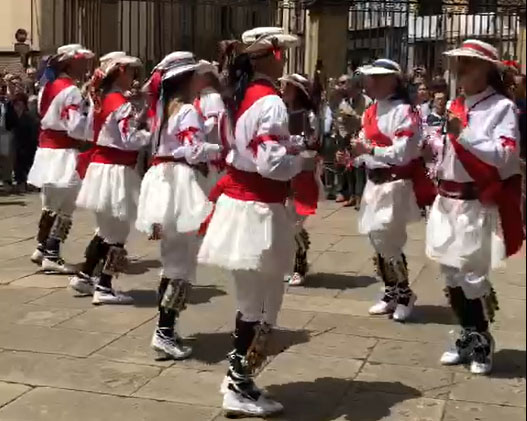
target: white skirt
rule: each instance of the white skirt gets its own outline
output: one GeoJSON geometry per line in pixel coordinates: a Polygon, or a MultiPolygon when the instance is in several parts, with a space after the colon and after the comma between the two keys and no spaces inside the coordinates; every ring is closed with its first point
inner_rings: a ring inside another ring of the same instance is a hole
{"type": "Polygon", "coordinates": [[[408,180],[400,180],[379,184],[375,184],[368,180],[363,193],[359,217],[359,232],[362,234],[368,234],[373,231],[384,231],[389,230],[391,225],[396,224],[406,224],[420,220],[420,211],[417,205],[413,187],[412,181],[408,180]]]}
{"type": "Polygon", "coordinates": [[[213,205],[208,199],[204,190],[205,179],[198,172],[187,165],[180,163],[163,163],[151,167],[144,176],[141,186],[136,227],[139,231],[150,233],[153,224],[161,224],[164,229],[171,229],[181,233],[197,231],[202,223],[213,209],[213,205]]]}
{"type": "Polygon", "coordinates": [[[500,267],[505,257],[505,248],[497,208],[493,206],[485,206],[478,200],[466,201],[438,196],[433,205],[428,218],[426,237],[426,253],[429,258],[439,263],[465,271],[486,272],[491,268],[500,267]]]}
{"type": "Polygon", "coordinates": [[[78,207],[89,209],[99,213],[104,213],[124,221],[134,221],[136,217],[137,205],[141,180],[135,169],[124,165],[118,165],[98,163],[90,163],[81,187],[76,203],[78,207]]]}
{"type": "Polygon", "coordinates": [[[37,187],[41,188],[45,185],[52,185],[56,187],[69,187],[79,184],[81,181],[76,169],[77,165],[78,149],[64,149],[38,148],[36,152],[32,167],[28,175],[28,183],[37,187]]]}
{"type": "Polygon", "coordinates": [[[202,244],[198,257],[198,261],[203,264],[214,265],[230,270],[249,270],[266,271],[266,267],[272,268],[272,272],[286,274],[290,269],[293,261],[295,250],[294,233],[295,235],[294,223],[284,205],[238,200],[221,194],[216,204],[215,210],[202,244]]]}

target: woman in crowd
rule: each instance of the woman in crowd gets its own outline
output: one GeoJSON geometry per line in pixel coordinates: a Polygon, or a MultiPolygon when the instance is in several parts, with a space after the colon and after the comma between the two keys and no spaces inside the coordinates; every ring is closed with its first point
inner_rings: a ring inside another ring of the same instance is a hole
{"type": "Polygon", "coordinates": [[[433,196],[433,184],[426,177],[424,167],[420,158],[420,146],[421,132],[418,112],[412,107],[402,79],[401,69],[397,63],[387,59],[380,59],[360,70],[366,77],[367,92],[377,101],[364,114],[363,127],[358,140],[353,142],[352,154],[366,164],[368,179],[363,196],[359,219],[359,231],[363,234],[368,234],[376,254],[375,261],[377,272],[385,284],[383,298],[369,309],[372,315],[391,314],[395,321],[405,321],[411,314],[416,298],[409,285],[408,265],[403,249],[407,239],[406,225],[420,219],[419,205],[424,205],[422,195],[430,201],[433,196]]]}
{"type": "Polygon", "coordinates": [[[314,170],[314,159],[292,154],[293,143],[289,135],[287,110],[275,86],[284,69],[284,50],[299,41],[295,36],[284,33],[282,28],[257,28],[243,33],[244,52],[237,55],[230,69],[230,84],[234,97],[234,142],[227,157],[228,170],[210,196],[217,201],[198,256],[200,262],[219,266],[233,272],[237,309],[233,349],[229,356],[229,369],[221,389],[224,395],[223,408],[227,415],[267,416],[282,411],[282,405],[272,400],[254,384],[253,378],[265,360],[268,352],[268,341],[272,328],[276,324],[284,293],[284,276],[290,269],[294,253],[294,227],[285,208],[290,180],[303,170],[314,170]]]}
{"type": "Polygon", "coordinates": [[[124,94],[131,88],[142,62],[137,58],[119,54],[112,59],[104,60],[100,68],[95,71],[90,87],[93,104],[93,139],[94,147],[83,156],[88,166],[77,201],[77,206],[92,210],[96,216],[97,230],[86,251],[86,258],[80,273],[71,279],[70,286],[76,291],[82,294],[93,294],[93,304],[133,304],[132,297],[114,290],[112,280],[122,271],[126,258],[125,244],[129,234],[131,225],[135,221],[140,184],[140,179],[135,169],[139,149],[150,141],[149,131],[144,130],[144,124],[124,94]],[[94,271],[100,262],[103,263],[102,272],[97,282],[93,279],[94,271]]]}
{"type": "Polygon", "coordinates": [[[57,54],[49,58],[43,78],[45,84],[40,92],[38,109],[41,119],[41,128],[38,148],[28,178],[28,183],[41,188],[43,209],[39,223],[37,238],[38,244],[37,248],[31,257],[32,261],[40,265],[44,271],[64,273],[72,273],[73,269],[66,265],[60,254],[60,244],[65,241],[72,224],[72,214],[75,208],[75,203],[81,182],[77,169],[79,141],[86,141],[89,135],[88,124],[88,112],[89,106],[76,85],[83,77],[93,53],[77,44],[70,44],[58,48],[57,54]]]}
{"type": "Polygon", "coordinates": [[[466,40],[460,48],[445,53],[456,60],[457,79],[465,94],[451,103],[448,112],[448,122],[443,157],[438,169],[439,194],[431,210],[427,227],[426,251],[428,256],[440,264],[446,283],[450,304],[462,328],[453,350],[445,352],[441,358],[442,364],[448,365],[469,363],[473,374],[487,374],[491,371],[494,341],[488,329],[498,304],[489,276],[490,269],[496,267],[502,260],[518,251],[524,241],[520,206],[521,188],[518,123],[515,104],[506,97],[507,92],[501,76],[497,50],[489,44],[476,40],[466,40]]]}
{"type": "Polygon", "coordinates": [[[161,80],[161,94],[157,108],[156,129],[153,136],[153,161],[142,182],[136,229],[148,234],[152,240],[160,240],[162,270],[159,288],[159,309],[158,324],[154,333],[151,345],[161,359],[184,359],[190,355],[191,348],[183,344],[175,328],[177,320],[186,306],[187,299],[196,275],[197,255],[200,243],[197,231],[213,208],[205,193],[206,180],[202,172],[211,158],[217,156],[221,149],[220,145],[206,143],[204,122],[192,104],[196,94],[195,76],[200,67],[191,52],[175,52],[165,59],[158,69],[161,80]]]}
{"type": "MultiPolygon", "coordinates": [[[[291,185],[292,196],[289,201],[291,210],[293,212],[297,231],[295,237],[297,248],[294,263],[293,274],[286,277],[290,285],[297,286],[303,284],[308,270],[307,252],[309,248],[309,236],[303,225],[307,217],[316,213],[319,197],[323,190],[321,183],[316,181],[321,177],[314,171],[305,171],[292,178],[291,185]]],[[[283,90],[282,98],[287,107],[289,116],[289,130],[292,135],[299,135],[300,143],[297,150],[311,150],[314,156],[319,147],[318,124],[314,111],[314,106],[311,100],[309,79],[297,74],[292,74],[281,79],[283,90]]]]}

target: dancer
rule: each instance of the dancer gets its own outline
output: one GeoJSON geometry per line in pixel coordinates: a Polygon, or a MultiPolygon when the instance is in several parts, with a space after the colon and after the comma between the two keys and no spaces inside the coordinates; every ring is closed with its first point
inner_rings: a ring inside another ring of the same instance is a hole
{"type": "Polygon", "coordinates": [[[237,56],[230,68],[230,85],[233,90],[236,107],[232,112],[235,117],[234,142],[227,157],[228,171],[210,195],[217,201],[197,259],[202,263],[214,265],[233,271],[237,305],[233,349],[229,356],[229,370],[221,389],[224,394],[223,407],[227,415],[267,416],[282,411],[282,405],[270,399],[254,384],[253,377],[266,359],[269,335],[277,320],[284,293],[283,278],[290,268],[294,253],[294,226],[284,206],[288,193],[288,181],[303,170],[314,170],[314,159],[288,153],[293,145],[288,129],[287,110],[275,87],[275,83],[282,74],[284,65],[283,55],[286,48],[296,45],[298,40],[294,35],[284,34],[282,28],[258,28],[245,32],[242,37],[246,52],[237,56]]]}
{"type": "Polygon", "coordinates": [[[57,54],[50,57],[44,74],[45,84],[40,92],[38,106],[41,122],[41,129],[38,148],[28,178],[28,183],[41,188],[42,210],[37,237],[38,245],[30,259],[35,263],[40,265],[45,272],[72,273],[73,269],[66,265],[60,254],[60,245],[67,237],[72,224],[72,215],[75,208],[75,202],[80,186],[80,179],[76,169],[80,144],[87,139],[89,132],[87,126],[89,105],[76,85],[85,75],[89,61],[93,56],[92,52],[77,44],[70,44],[58,48],[57,54]]]}
{"type": "Polygon", "coordinates": [[[86,258],[80,273],[71,279],[69,287],[81,294],[93,295],[92,304],[133,304],[132,297],[114,290],[111,280],[122,271],[126,256],[124,246],[135,218],[140,185],[140,179],[135,169],[139,149],[150,141],[149,132],[143,129],[145,125],[124,95],[131,87],[141,63],[140,59],[116,53],[112,58],[107,58],[95,72],[90,87],[94,108],[93,116],[94,146],[87,154],[88,166],[77,201],[77,206],[93,210],[96,216],[97,230],[86,251],[86,258]],[[98,281],[94,277],[94,270],[103,261],[102,271],[98,281]]]}
{"type": "Polygon", "coordinates": [[[219,92],[220,86],[219,75],[215,66],[207,61],[201,59],[199,68],[196,74],[196,88],[198,92],[194,105],[196,109],[205,122],[206,142],[213,144],[221,145],[223,152],[210,162],[208,172],[207,180],[208,182],[207,191],[211,190],[224,173],[225,167],[225,160],[228,150],[228,142],[227,138],[231,128],[229,128],[225,105],[219,92]]]}
{"type": "Polygon", "coordinates": [[[465,96],[457,98],[450,104],[443,156],[438,166],[439,194],[432,207],[427,226],[426,250],[428,257],[440,263],[451,307],[463,328],[453,350],[445,352],[441,358],[441,364],[448,365],[469,363],[472,374],[488,374],[492,368],[494,341],[489,331],[489,326],[498,307],[496,295],[489,279],[489,270],[499,265],[502,260],[518,251],[524,243],[521,210],[521,184],[519,152],[519,130],[515,104],[505,96],[507,91],[501,77],[497,50],[489,44],[475,40],[467,40],[458,48],[445,53],[456,60],[457,80],[463,88],[465,96]]]}
{"type": "Polygon", "coordinates": [[[211,156],[216,156],[221,150],[220,145],[206,143],[203,121],[192,104],[196,92],[194,83],[195,73],[199,66],[191,52],[171,53],[169,61],[165,60],[161,71],[161,95],[158,110],[158,127],[153,136],[154,149],[152,165],[142,181],[136,229],[149,234],[151,239],[160,240],[162,270],[159,288],[159,317],[151,345],[161,359],[183,359],[189,356],[192,350],[183,344],[175,328],[178,317],[185,308],[188,295],[195,278],[200,241],[197,230],[213,208],[205,193],[206,178],[199,172],[201,168],[207,168],[207,163],[211,156]]]}
{"type": "MultiPolygon", "coordinates": [[[[316,213],[320,192],[324,190],[316,180],[320,180],[319,174],[313,171],[299,173],[292,179],[291,184],[292,196],[288,201],[296,223],[296,232],[295,239],[297,247],[294,263],[294,270],[292,275],[285,276],[290,286],[303,285],[308,268],[307,253],[310,245],[308,233],[303,226],[308,216],[316,213]]],[[[310,81],[299,74],[292,74],[281,79],[283,90],[283,100],[287,107],[289,116],[289,130],[292,135],[301,135],[302,143],[298,145],[299,150],[311,150],[314,156],[319,147],[318,128],[310,93],[310,81]]]]}
{"type": "Polygon", "coordinates": [[[359,233],[368,234],[376,255],[374,259],[377,272],[384,282],[384,295],[369,311],[371,315],[392,314],[393,320],[403,322],[410,316],[417,297],[410,288],[407,261],[403,251],[407,238],[406,225],[420,219],[421,193],[424,184],[427,201],[432,202],[435,193],[433,183],[427,178],[423,162],[420,158],[419,141],[421,137],[418,113],[412,108],[406,89],[403,84],[401,70],[398,64],[388,59],[381,59],[359,70],[366,76],[367,91],[377,100],[364,114],[362,130],[357,140],[352,140],[352,154],[366,164],[368,180],[363,195],[359,218],[359,233]]]}

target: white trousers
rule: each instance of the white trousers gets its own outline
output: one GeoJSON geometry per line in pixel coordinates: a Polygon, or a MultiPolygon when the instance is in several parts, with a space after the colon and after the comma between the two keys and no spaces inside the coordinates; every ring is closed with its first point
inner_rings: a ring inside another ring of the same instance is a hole
{"type": "Polygon", "coordinates": [[[454,288],[461,287],[467,299],[473,300],[484,297],[490,294],[492,286],[489,279],[487,272],[483,270],[478,272],[472,271],[465,271],[451,266],[441,265],[441,271],[445,279],[446,285],[447,287],[454,288]]]}
{"type": "Polygon", "coordinates": [[[397,259],[400,258],[407,240],[406,223],[397,223],[394,220],[391,224],[387,225],[385,230],[370,231],[368,235],[371,243],[376,252],[384,258],[389,260],[393,258],[397,259]]]}
{"type": "Polygon", "coordinates": [[[75,209],[75,204],[78,193],[80,189],[80,185],[76,184],[70,187],[56,187],[52,185],[43,185],[41,193],[42,205],[43,209],[49,210],[64,216],[71,217],[75,209]]]}
{"type": "Polygon", "coordinates": [[[242,315],[242,320],[249,322],[264,322],[271,325],[276,325],[278,314],[282,305],[284,290],[283,273],[264,272],[254,271],[233,271],[236,300],[237,300],[237,309],[242,315]]]}
{"type": "Polygon", "coordinates": [[[105,213],[96,213],[97,234],[104,239],[107,244],[125,244],[129,234],[131,222],[121,220],[105,213]]]}
{"type": "Polygon", "coordinates": [[[201,243],[201,239],[195,232],[185,233],[179,233],[173,230],[168,230],[162,233],[161,246],[161,255],[162,271],[161,276],[173,279],[182,279],[192,283],[195,283],[197,264],[197,256],[201,243]]]}

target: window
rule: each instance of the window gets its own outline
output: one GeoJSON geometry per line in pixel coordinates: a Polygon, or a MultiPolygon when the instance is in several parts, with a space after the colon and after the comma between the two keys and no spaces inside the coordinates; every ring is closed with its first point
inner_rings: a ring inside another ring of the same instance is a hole
{"type": "Polygon", "coordinates": [[[469,0],[469,14],[487,13],[492,12],[497,12],[497,6],[498,0],[469,0]]]}

